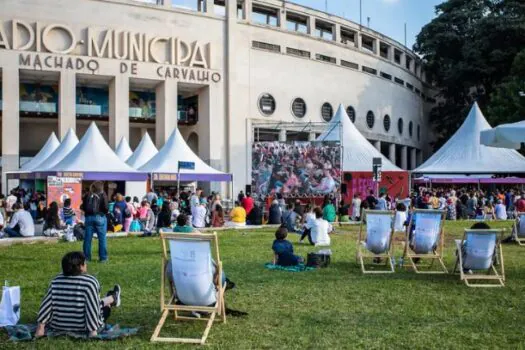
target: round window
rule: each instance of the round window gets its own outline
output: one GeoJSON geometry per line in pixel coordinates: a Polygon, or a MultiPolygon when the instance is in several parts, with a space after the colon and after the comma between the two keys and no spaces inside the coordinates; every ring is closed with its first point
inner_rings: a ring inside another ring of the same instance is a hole
{"type": "Polygon", "coordinates": [[[384,118],[383,123],[385,131],[388,132],[390,130],[391,124],[391,119],[389,115],[385,115],[384,118]]]}
{"type": "Polygon", "coordinates": [[[276,105],[275,100],[272,95],[266,93],[262,95],[261,95],[259,99],[259,108],[262,113],[268,116],[274,113],[275,111],[276,105]]]}
{"type": "Polygon", "coordinates": [[[411,120],[409,123],[408,129],[410,138],[412,138],[413,134],[413,123],[411,120]]]}
{"type": "Polygon", "coordinates": [[[373,112],[372,111],[368,111],[366,118],[367,126],[371,129],[373,128],[375,121],[375,117],[373,112]]]}
{"type": "Polygon", "coordinates": [[[295,117],[299,118],[303,118],[306,114],[307,109],[305,101],[301,98],[297,98],[293,100],[292,105],[292,113],[295,117]]]}
{"type": "Polygon", "coordinates": [[[418,123],[417,128],[417,138],[419,142],[420,140],[420,126],[418,123]]]}
{"type": "Polygon", "coordinates": [[[401,136],[403,133],[403,120],[404,119],[400,118],[398,120],[398,131],[401,136]]]}
{"type": "Polygon", "coordinates": [[[325,122],[329,122],[332,120],[333,114],[333,110],[332,106],[328,103],[324,103],[322,106],[321,110],[321,114],[322,118],[325,122]]]}
{"type": "Polygon", "coordinates": [[[348,106],[346,110],[347,114],[352,122],[353,123],[355,123],[355,110],[352,106],[348,106]]]}

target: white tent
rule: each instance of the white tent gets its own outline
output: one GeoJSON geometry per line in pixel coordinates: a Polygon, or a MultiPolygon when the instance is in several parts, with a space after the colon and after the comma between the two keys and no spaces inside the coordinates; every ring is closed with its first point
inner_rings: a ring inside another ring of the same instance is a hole
{"type": "Polygon", "coordinates": [[[317,141],[340,141],[343,148],[343,161],[342,166],[344,172],[359,171],[372,171],[372,166],[373,158],[382,158],[382,171],[405,171],[395,165],[372,145],[359,131],[351,121],[348,116],[342,104],[341,103],[333,119],[333,123],[329,125],[326,131],[317,138],[317,141]]]}
{"type": "Polygon", "coordinates": [[[26,171],[31,171],[35,169],[41,165],[60,145],[60,143],[56,136],[54,132],[49,136],[46,142],[42,148],[37,154],[37,155],[28,162],[24,164],[21,168],[21,170],[26,171]]]}
{"type": "Polygon", "coordinates": [[[115,152],[119,158],[123,161],[125,161],[132,155],[133,151],[132,151],[126,138],[122,136],[121,140],[118,145],[115,152]]]}
{"type": "Polygon", "coordinates": [[[65,171],[90,172],[102,172],[106,173],[111,172],[136,173],[136,171],[120,159],[106,142],[93,121],[85,134],[75,148],[57,164],[49,170],[58,172],[65,171]]]}
{"type": "Polygon", "coordinates": [[[143,136],[141,141],[131,156],[127,159],[126,163],[135,169],[139,168],[154,157],[158,153],[158,149],[155,146],[150,137],[147,131],[143,136]]]}
{"type": "Polygon", "coordinates": [[[231,174],[224,173],[212,168],[199,158],[190,148],[184,140],[178,129],[175,129],[165,144],[153,158],[138,169],[141,171],[151,173],[178,174],[178,162],[193,162],[195,166],[194,170],[186,169],[180,169],[180,180],[185,181],[231,181],[231,174]]]}
{"type": "Polygon", "coordinates": [[[493,129],[487,130],[482,131],[480,135],[481,143],[486,146],[504,148],[519,149],[522,143],[525,143],[525,120],[519,122],[499,125],[493,129]]]}
{"type": "Polygon", "coordinates": [[[33,170],[38,171],[45,171],[50,169],[60,162],[60,161],[72,151],[79,142],[79,141],[73,129],[71,127],[66,134],[63,140],[58,148],[38,167],[33,170]]]}
{"type": "Polygon", "coordinates": [[[425,162],[413,171],[414,173],[433,174],[483,174],[506,173],[521,173],[525,172],[525,158],[514,150],[490,147],[480,144],[480,131],[492,129],[475,102],[467,117],[461,126],[451,138],[435,153],[425,162]]]}

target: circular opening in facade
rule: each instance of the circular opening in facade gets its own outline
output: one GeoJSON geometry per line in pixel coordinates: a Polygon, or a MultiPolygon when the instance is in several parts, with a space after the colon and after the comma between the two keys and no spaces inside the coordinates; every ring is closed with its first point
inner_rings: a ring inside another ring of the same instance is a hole
{"type": "Polygon", "coordinates": [[[385,131],[388,132],[390,130],[391,124],[391,119],[389,115],[388,114],[384,116],[383,123],[385,131]]]}
{"type": "Polygon", "coordinates": [[[409,135],[412,139],[413,133],[413,122],[411,121],[410,120],[408,128],[409,134],[409,135]]]}
{"type": "Polygon", "coordinates": [[[355,123],[356,116],[355,115],[355,110],[352,106],[348,106],[346,110],[347,114],[352,122],[353,123],[355,123]]]}
{"type": "Polygon", "coordinates": [[[333,114],[333,109],[329,102],[328,104],[327,102],[322,105],[321,112],[322,119],[326,122],[330,122],[332,120],[333,114]]]}
{"type": "Polygon", "coordinates": [[[420,128],[421,130],[419,123],[417,126],[417,140],[420,141],[420,128]]]}
{"type": "Polygon", "coordinates": [[[276,105],[275,100],[271,94],[265,93],[260,96],[258,105],[260,110],[263,114],[268,116],[273,114],[275,111],[276,105]]]}
{"type": "Polygon", "coordinates": [[[299,118],[303,118],[306,115],[307,109],[305,101],[301,98],[297,98],[293,100],[292,105],[292,113],[295,117],[299,118]]]}
{"type": "Polygon", "coordinates": [[[372,129],[375,123],[375,117],[373,112],[372,111],[368,111],[367,116],[366,114],[366,118],[367,126],[371,129],[372,129]]]}
{"type": "Polygon", "coordinates": [[[403,120],[404,119],[400,118],[398,120],[398,131],[401,136],[403,133],[403,120]]]}

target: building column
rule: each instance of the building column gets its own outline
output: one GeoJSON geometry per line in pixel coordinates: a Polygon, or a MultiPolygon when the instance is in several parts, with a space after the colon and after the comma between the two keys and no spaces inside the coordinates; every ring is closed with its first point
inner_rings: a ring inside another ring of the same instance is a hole
{"type": "Polygon", "coordinates": [[[69,129],[76,130],[76,74],[72,71],[60,71],[59,92],[59,102],[58,121],[59,125],[58,130],[58,136],[59,140],[62,140],[69,129]]]}
{"type": "Polygon", "coordinates": [[[411,166],[411,170],[416,168],[417,167],[416,162],[416,150],[415,148],[411,148],[410,153],[411,166]]]}
{"type": "Polygon", "coordinates": [[[2,88],[3,94],[2,101],[3,105],[2,110],[2,192],[7,195],[12,187],[16,187],[15,181],[11,181],[10,187],[7,186],[6,171],[19,170],[19,146],[20,142],[19,117],[19,69],[15,67],[5,67],[2,71],[2,88]]]}
{"type": "Polygon", "coordinates": [[[123,136],[129,141],[129,77],[126,75],[118,75],[113,78],[109,84],[109,144],[112,149],[115,149],[123,136]]]}
{"type": "Polygon", "coordinates": [[[168,79],[156,86],[156,118],[155,141],[156,146],[160,149],[165,143],[175,128],[177,128],[178,120],[178,90],[177,81],[172,79],[168,79]]]}
{"type": "Polygon", "coordinates": [[[162,0],[162,2],[163,6],[171,8],[172,6],[172,0],[162,0]]]}
{"type": "Polygon", "coordinates": [[[341,43],[341,25],[337,23],[335,23],[334,26],[334,35],[333,37],[335,42],[337,43],[341,43]]]}
{"type": "Polygon", "coordinates": [[[417,158],[417,166],[420,166],[423,162],[423,154],[422,150],[417,150],[416,156],[417,158]]]}
{"type": "Polygon", "coordinates": [[[396,163],[396,145],[393,143],[392,142],[389,146],[389,157],[388,157],[391,162],[395,165],[396,163]]]}
{"type": "Polygon", "coordinates": [[[283,2],[283,7],[278,10],[279,12],[279,27],[284,30],[287,28],[286,17],[286,11],[284,7],[285,2],[283,2]]]}
{"type": "Polygon", "coordinates": [[[402,146],[401,149],[401,168],[405,170],[407,170],[408,165],[407,164],[407,152],[408,154],[407,146],[402,146]]]}
{"type": "MultiPolygon", "coordinates": [[[[247,21],[251,21],[252,9],[252,0],[244,0],[243,7],[243,19],[247,21]]],[[[214,0],[209,0],[212,1],[214,0]]]]}
{"type": "Polygon", "coordinates": [[[286,142],[287,140],[287,134],[286,129],[280,129],[279,134],[279,142],[286,142]]]}
{"type": "Polygon", "coordinates": [[[209,14],[214,14],[214,0],[205,0],[205,12],[209,14]]]}
{"type": "Polygon", "coordinates": [[[380,140],[376,140],[375,142],[374,140],[374,146],[381,154],[381,142],[380,140]]]}
{"type": "Polygon", "coordinates": [[[311,142],[316,140],[316,133],[314,132],[310,132],[308,136],[308,141],[310,141],[311,142]]]}
{"type": "Polygon", "coordinates": [[[309,16],[307,20],[307,33],[312,36],[314,35],[315,31],[315,17],[311,16],[309,16]]]}

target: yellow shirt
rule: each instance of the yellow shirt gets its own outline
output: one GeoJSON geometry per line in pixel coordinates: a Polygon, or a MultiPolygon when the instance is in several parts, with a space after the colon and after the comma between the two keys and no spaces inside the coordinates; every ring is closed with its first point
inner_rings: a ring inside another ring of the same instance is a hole
{"type": "Polygon", "coordinates": [[[434,196],[430,198],[430,203],[433,209],[438,209],[439,207],[439,198],[434,196]]]}
{"type": "Polygon", "coordinates": [[[245,223],[246,221],[246,212],[244,208],[242,207],[236,207],[232,209],[230,213],[230,218],[232,222],[239,223],[245,223]]]}

